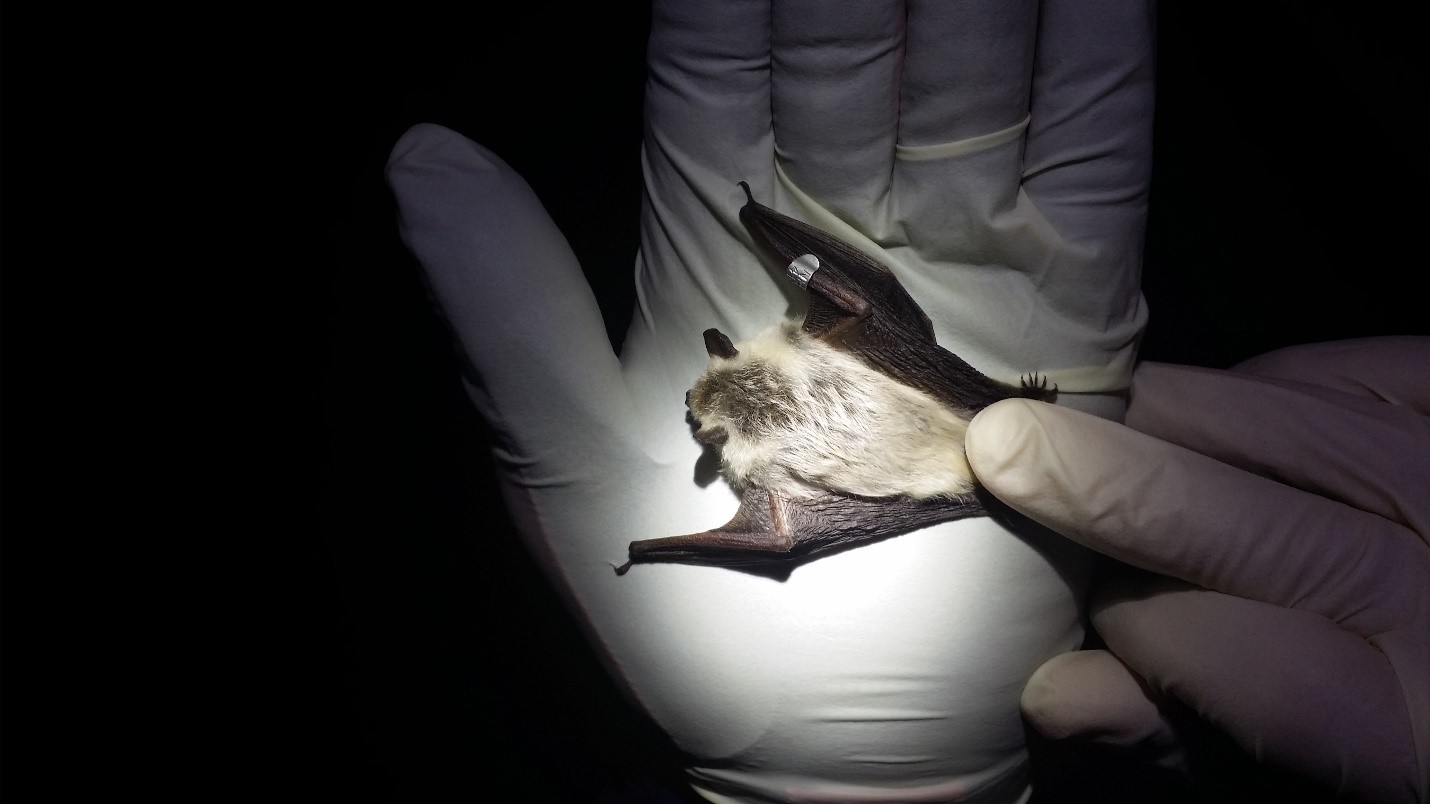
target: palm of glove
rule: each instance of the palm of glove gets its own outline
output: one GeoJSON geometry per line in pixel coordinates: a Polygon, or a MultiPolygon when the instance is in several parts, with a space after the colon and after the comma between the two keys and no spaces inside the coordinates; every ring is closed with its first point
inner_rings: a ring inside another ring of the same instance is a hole
{"type": "MultiPolygon", "coordinates": [[[[739,340],[798,311],[798,292],[758,258],[737,218],[746,180],[757,197],[868,251],[887,264],[933,320],[939,341],[985,373],[1008,383],[1036,370],[1104,416],[1120,412],[1105,394],[1125,385],[1143,316],[1137,284],[1148,165],[1150,34],[1145,9],[1118,5],[1099,17],[1048,6],[1041,19],[996,3],[973,12],[929,8],[915,18],[853,2],[844,10],[776,4],[771,13],[739,4],[670,2],[654,10],[643,156],[646,193],[636,270],[637,310],[619,361],[609,349],[599,311],[566,244],[523,181],[492,154],[444,128],[417,126],[395,146],[389,172],[408,240],[468,361],[470,396],[492,427],[509,507],[523,533],[578,613],[615,675],[683,748],[699,758],[761,750],[817,775],[840,749],[782,736],[783,718],[839,698],[858,708],[858,696],[810,682],[802,693],[780,683],[837,667],[861,678],[903,676],[903,699],[955,711],[972,699],[999,712],[955,741],[933,732],[948,721],[913,718],[889,745],[943,743],[946,756],[924,759],[946,774],[988,769],[1022,750],[1015,703],[1024,678],[1048,656],[1079,643],[1080,560],[1059,544],[1017,539],[985,519],[941,526],[811,564],[784,584],[728,571],[672,566],[614,576],[630,541],[704,530],[727,520],[738,503],[691,436],[683,396],[706,362],[700,331],[715,326],[739,340]],[[978,669],[949,667],[952,654],[978,669]]],[[[871,762],[865,776],[901,780],[920,770],[871,762]]],[[[859,719],[820,734],[863,734],[859,719]]]]}

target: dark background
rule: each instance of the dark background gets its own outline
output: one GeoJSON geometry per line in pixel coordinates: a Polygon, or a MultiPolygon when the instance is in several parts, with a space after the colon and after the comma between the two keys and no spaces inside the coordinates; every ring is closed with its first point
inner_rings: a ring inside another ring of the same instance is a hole
{"type": "MultiPolygon", "coordinates": [[[[542,802],[652,802],[659,787],[679,788],[665,740],[615,693],[511,531],[495,496],[482,427],[464,399],[448,337],[429,309],[415,264],[399,242],[381,170],[389,147],[414,122],[441,122],[494,149],[528,179],[586,267],[614,341],[626,328],[640,193],[638,150],[648,4],[556,2],[502,9],[486,17],[404,5],[360,19],[335,15],[299,35],[304,68],[286,78],[311,128],[296,147],[313,192],[299,200],[321,236],[313,263],[319,281],[317,366],[322,373],[316,534],[299,534],[287,550],[300,592],[284,617],[294,636],[273,648],[289,695],[274,752],[294,800],[364,802],[495,800],[542,802]],[[508,785],[523,791],[512,799],[493,791],[508,785]]],[[[1423,132],[1406,118],[1427,96],[1419,29],[1399,12],[1326,3],[1166,4],[1160,10],[1156,152],[1144,284],[1152,316],[1141,354],[1146,358],[1222,368],[1275,347],[1348,337],[1430,333],[1417,285],[1426,266],[1423,132]]],[[[1105,800],[1133,800],[1113,780],[1105,800]]]]}

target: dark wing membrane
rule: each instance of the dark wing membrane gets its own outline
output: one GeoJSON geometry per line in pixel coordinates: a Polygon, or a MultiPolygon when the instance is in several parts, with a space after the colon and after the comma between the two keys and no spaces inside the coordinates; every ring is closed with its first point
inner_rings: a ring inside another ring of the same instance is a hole
{"type": "MultiPolygon", "coordinates": [[[[740,219],[757,243],[767,249],[785,265],[806,254],[812,254],[819,260],[820,273],[835,274],[834,288],[857,288],[861,299],[867,304],[874,304],[908,328],[907,337],[934,343],[932,323],[887,267],[840,240],[810,225],[780,213],[753,200],[747,184],[742,183],[750,200],[740,209],[740,219]]],[[[846,297],[828,295],[811,288],[809,309],[804,329],[817,338],[830,331],[840,331],[843,319],[861,315],[862,309],[850,309],[851,300],[846,297]]]]}
{"type": "Polygon", "coordinates": [[[875,314],[857,327],[851,328],[842,338],[842,345],[884,374],[900,382],[923,391],[967,418],[993,403],[1006,398],[1023,397],[1052,401],[1056,391],[1029,385],[1015,386],[997,381],[983,374],[951,352],[935,344],[905,340],[898,329],[890,326],[875,314]]]}
{"type": "Polygon", "coordinates": [[[891,378],[932,395],[950,408],[968,416],[1001,399],[1021,396],[1049,400],[1054,392],[1026,385],[1017,387],[991,379],[936,343],[931,321],[888,268],[828,233],[754,202],[747,185],[741,183],[749,197],[739,216],[755,240],[787,264],[804,255],[813,253],[820,265],[806,283],[810,303],[803,329],[815,337],[839,344],[891,378]]]}

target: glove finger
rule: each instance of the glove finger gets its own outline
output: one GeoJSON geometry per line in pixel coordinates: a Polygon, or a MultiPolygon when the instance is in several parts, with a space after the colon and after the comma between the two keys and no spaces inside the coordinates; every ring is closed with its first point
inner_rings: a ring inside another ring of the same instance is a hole
{"type": "MultiPolygon", "coordinates": [[[[928,262],[958,266],[958,270],[945,271],[933,281],[962,284],[978,280],[966,266],[1024,266],[1034,261],[1023,220],[1010,224],[1021,231],[1010,235],[1008,213],[1017,206],[1038,20],[1037,4],[1031,0],[1010,3],[985,0],[969,3],[943,3],[936,0],[914,0],[909,3],[905,63],[900,88],[900,118],[889,220],[872,233],[888,247],[908,246],[928,262]]],[[[954,287],[948,295],[953,298],[975,298],[990,290],[985,287],[954,287]]],[[[1017,298],[1026,288],[1000,288],[991,295],[1017,298]]],[[[1000,321],[1004,332],[1019,332],[1021,321],[1000,321]]],[[[1034,235],[1030,238],[1035,246],[1045,245],[1034,235]]]]}
{"type": "Polygon", "coordinates": [[[920,261],[951,268],[923,278],[927,289],[909,288],[916,297],[935,300],[930,314],[962,325],[953,331],[963,335],[970,322],[997,321],[955,339],[962,344],[997,343],[1032,329],[1033,309],[1020,310],[1011,317],[1004,311],[1012,300],[1028,297],[1026,279],[1006,271],[973,270],[969,267],[1021,268],[1041,261],[1050,244],[1028,229],[1021,215],[1008,215],[1017,207],[1037,22],[1035,3],[943,3],[921,0],[909,4],[905,70],[901,82],[899,137],[892,177],[894,190],[887,217],[868,231],[899,260],[905,247],[920,261]],[[998,300],[999,316],[980,315],[989,298],[998,300]]]}
{"type": "Polygon", "coordinates": [[[1064,393],[1103,395],[1127,388],[1138,335],[1147,321],[1139,286],[1151,129],[1150,25],[1146,8],[1100,3],[1091,9],[986,3],[969,12],[967,4],[911,4],[901,132],[887,222],[868,231],[898,261],[908,252],[925,264],[945,268],[907,282],[916,298],[928,299],[936,327],[973,365],[999,376],[1036,370],[1053,376],[1064,393]],[[1033,125],[1041,132],[1041,150],[1031,152],[1033,125]],[[1040,365],[1026,365],[1026,355],[1038,355],[1040,365]]]}
{"type": "MultiPolygon", "coordinates": [[[[694,185],[734,189],[738,180],[768,182],[772,150],[770,96],[770,3],[731,3],[720,0],[659,0],[654,4],[648,51],[649,78],[645,103],[647,159],[663,171],[680,170],[696,165],[715,174],[715,182],[698,182],[694,185]]],[[[659,184],[663,174],[648,178],[659,184]]]]}
{"type": "Polygon", "coordinates": [[[900,95],[899,144],[903,150],[949,145],[1021,124],[1027,116],[1038,17],[1037,4],[1031,0],[1008,2],[997,0],[951,3],[934,0],[911,0],[908,5],[908,34],[900,95]]]}
{"type": "Polygon", "coordinates": [[[653,7],[642,158],[646,192],[635,271],[637,303],[620,356],[631,387],[641,389],[634,399],[644,407],[638,417],[656,427],[647,447],[689,441],[679,400],[709,360],[698,333],[714,326],[739,341],[786,314],[788,283],[764,267],[737,217],[746,197],[736,182],[746,181],[761,203],[775,204],[774,146],[770,89],[770,1],[731,3],[720,0],[657,0],[653,7]]]}
{"type": "Polygon", "coordinates": [[[534,483],[553,482],[553,476],[608,448],[629,422],[623,382],[596,302],[564,238],[523,180],[494,154],[449,129],[424,123],[409,130],[393,147],[386,174],[397,201],[402,237],[420,264],[438,308],[451,327],[469,367],[466,382],[476,405],[496,433],[498,458],[519,477],[534,483]]]}
{"type": "MultiPolygon", "coordinates": [[[[880,184],[886,184],[893,146],[895,48],[901,19],[896,3],[849,3],[837,9],[821,3],[765,4],[658,2],[651,42],[651,81],[647,99],[647,132],[644,152],[647,194],[636,273],[638,305],[623,347],[622,361],[632,384],[644,389],[641,400],[679,400],[708,359],[697,333],[712,326],[741,341],[804,305],[797,287],[783,278],[783,266],[766,266],[737,216],[746,198],[735,182],[745,179],[758,201],[810,219],[809,211],[830,214],[791,184],[788,174],[777,184],[776,138],[793,171],[823,193],[845,193],[823,181],[857,181],[870,153],[878,152],[880,184]],[[772,76],[780,77],[778,101],[772,99],[772,76]],[[781,134],[775,135],[773,114],[779,114],[781,134]]],[[[669,436],[686,425],[664,408],[643,411],[650,420],[668,420],[669,436]]]]}
{"type": "Polygon", "coordinates": [[[1063,237],[1096,253],[1094,276],[1100,284],[1109,282],[1109,272],[1130,277],[1136,287],[1150,182],[1154,76],[1152,2],[1117,0],[1043,0],[1039,17],[1036,65],[1032,82],[1031,120],[1027,137],[1023,186],[1041,213],[1063,237]]]}
{"type": "Polygon", "coordinates": [[[1415,801],[1419,773],[1410,717],[1397,673],[1383,653],[1318,615],[1208,591],[1164,578],[1144,578],[1107,587],[1092,600],[1092,622],[1111,650],[1158,693],[1173,695],[1226,733],[1260,762],[1302,773],[1356,801],[1415,801]]]}
{"type": "Polygon", "coordinates": [[[1265,378],[1311,384],[1411,409],[1424,416],[1430,416],[1430,337],[1403,336],[1354,339],[1292,346],[1254,357],[1235,366],[1231,370],[1265,378]]]}
{"type": "Polygon", "coordinates": [[[841,217],[862,227],[887,191],[893,158],[897,124],[904,18],[901,3],[884,0],[789,0],[775,4],[772,20],[771,67],[773,113],[776,152],[781,166],[795,185],[841,217]]]}
{"type": "Polygon", "coordinates": [[[1022,166],[1023,201],[1037,212],[1026,211],[1030,241],[1056,244],[1024,258],[1024,268],[1050,308],[1039,313],[1041,319],[1092,323],[1077,334],[1101,348],[1104,361],[1124,370],[1123,381],[1130,375],[1133,345],[1146,323],[1147,310],[1139,289],[1150,183],[1154,84],[1152,3],[1145,0],[1044,0],[1040,7],[1036,61],[1032,85],[1031,116],[1022,166]]]}
{"type": "MultiPolygon", "coordinates": [[[[1132,428],[1274,480],[1339,501],[1406,526],[1425,537],[1430,535],[1430,421],[1409,407],[1387,404],[1320,386],[1266,380],[1246,374],[1148,362],[1137,369],[1126,424],[1132,428]]],[[[1430,365],[1430,354],[1425,354],[1421,365],[1430,365]]]]}
{"type": "Polygon", "coordinates": [[[1027,400],[1007,400],[988,407],[974,418],[966,434],[967,458],[983,486],[1010,506],[1081,544],[1129,564],[1231,594],[1315,612],[1365,637],[1406,626],[1430,605],[1430,552],[1407,528],[1343,504],[1294,489],[1126,427],[1074,411],[1027,400]]]}
{"type": "Polygon", "coordinates": [[[1020,703],[1023,714],[1040,734],[1050,739],[1085,741],[1136,753],[1152,764],[1171,770],[1185,769],[1186,753],[1176,735],[1175,727],[1145,683],[1109,652],[1102,650],[1083,650],[1058,655],[1038,668],[1025,686],[1020,703]]]}

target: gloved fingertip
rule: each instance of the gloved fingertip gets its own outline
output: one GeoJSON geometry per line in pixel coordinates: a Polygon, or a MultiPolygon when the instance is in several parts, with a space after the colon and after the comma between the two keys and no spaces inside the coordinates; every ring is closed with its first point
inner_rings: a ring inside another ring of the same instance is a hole
{"type": "Polygon", "coordinates": [[[386,169],[389,175],[399,166],[421,160],[424,155],[440,148],[453,137],[461,136],[447,128],[433,123],[418,123],[406,130],[391,149],[386,165],[386,169]]]}
{"type": "Polygon", "coordinates": [[[1036,409],[1045,404],[1023,399],[1010,399],[998,402],[984,409],[972,419],[965,436],[965,448],[968,460],[980,483],[1001,498],[1012,499],[1034,492],[1027,469],[1040,463],[1034,458],[1046,442],[1040,436],[1042,425],[1036,409]]]}
{"type": "Polygon", "coordinates": [[[1024,716],[1039,733],[1049,739],[1065,739],[1077,732],[1066,712],[1069,703],[1058,680],[1060,668],[1069,661],[1076,661],[1076,652],[1056,656],[1044,663],[1030,676],[1020,697],[1020,707],[1024,716]]]}
{"type": "Polygon", "coordinates": [[[1170,728],[1141,681],[1112,654],[1103,650],[1081,650],[1055,656],[1037,669],[1026,684],[1019,703],[1024,716],[1039,733],[1050,739],[1086,739],[1127,748],[1152,741],[1165,742],[1170,728]]]}
{"type": "Polygon", "coordinates": [[[436,165],[450,166],[458,165],[468,170],[507,170],[505,163],[489,150],[456,131],[434,123],[418,123],[409,128],[395,143],[389,154],[385,170],[389,182],[404,172],[412,169],[436,165]]]}

